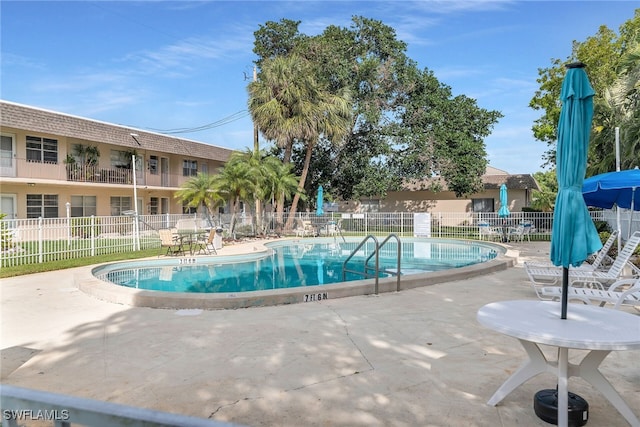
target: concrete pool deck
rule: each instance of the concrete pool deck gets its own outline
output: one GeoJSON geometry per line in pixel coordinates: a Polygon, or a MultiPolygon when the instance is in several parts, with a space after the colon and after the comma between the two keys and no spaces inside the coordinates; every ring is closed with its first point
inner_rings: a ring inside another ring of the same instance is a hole
{"type": "MultiPolygon", "coordinates": [[[[540,389],[554,388],[555,376],[542,374],[521,385],[495,408],[485,404],[493,393],[524,360],[525,353],[516,340],[484,328],[476,322],[476,310],[489,302],[514,299],[537,299],[521,265],[528,259],[548,260],[549,243],[526,242],[509,246],[521,254],[517,266],[481,276],[373,296],[357,296],[288,305],[231,310],[174,310],[127,306],[101,301],[76,289],[73,278],[79,269],[43,273],[1,280],[1,315],[2,383],[253,426],[548,426],[533,412],[533,396],[540,389]]],[[[640,351],[611,352],[600,369],[636,414],[640,416],[640,351]]],[[[571,378],[570,389],[590,402],[590,426],[628,426],[624,418],[594,389],[581,379],[571,378]]],[[[255,243],[223,247],[221,254],[254,250],[255,243]]],[[[571,361],[579,360],[585,352],[570,352],[571,361]]]]}

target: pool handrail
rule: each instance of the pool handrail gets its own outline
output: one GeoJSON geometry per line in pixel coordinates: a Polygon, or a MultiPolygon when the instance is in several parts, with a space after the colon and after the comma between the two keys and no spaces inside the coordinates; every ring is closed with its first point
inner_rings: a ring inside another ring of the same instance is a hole
{"type": "Polygon", "coordinates": [[[365,279],[370,278],[367,273],[367,264],[370,258],[370,257],[365,261],[364,266],[364,270],[363,272],[352,270],[347,269],[347,264],[351,259],[366,242],[371,238],[374,242],[374,250],[373,255],[375,255],[375,265],[374,269],[375,287],[375,294],[378,295],[379,276],[378,278],[379,266],[378,239],[374,235],[370,235],[366,236],[351,253],[343,263],[342,271],[343,281],[346,280],[346,273],[349,272],[357,274],[362,274],[365,279]]]}
{"type": "MultiPolygon", "coordinates": [[[[402,247],[400,238],[394,233],[391,233],[379,244],[376,251],[379,251],[391,238],[395,238],[397,242],[397,263],[396,272],[389,270],[384,271],[393,275],[394,273],[397,277],[397,287],[396,291],[399,292],[400,290],[401,263],[401,257],[402,247]]],[[[371,257],[371,255],[365,262],[365,265],[371,257]]],[[[378,271],[376,271],[376,276],[378,275],[378,271]]]]}

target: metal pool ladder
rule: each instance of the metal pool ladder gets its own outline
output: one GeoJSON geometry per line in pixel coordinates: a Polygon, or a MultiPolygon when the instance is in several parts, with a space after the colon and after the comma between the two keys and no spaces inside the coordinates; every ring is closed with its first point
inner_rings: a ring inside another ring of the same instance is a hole
{"type": "Polygon", "coordinates": [[[349,272],[363,275],[364,279],[372,278],[372,273],[375,280],[375,294],[379,294],[379,274],[380,270],[379,261],[379,253],[381,248],[393,237],[397,242],[397,263],[396,270],[382,270],[386,273],[396,275],[397,279],[397,287],[396,291],[400,291],[401,259],[401,251],[402,247],[400,239],[396,234],[389,234],[380,244],[374,235],[369,235],[365,237],[344,261],[342,271],[343,280],[346,280],[346,273],[349,272]],[[362,271],[349,269],[347,268],[347,264],[360,249],[365,245],[368,240],[373,240],[374,244],[374,251],[365,259],[362,271]],[[370,258],[374,258],[374,265],[373,267],[369,265],[370,258]]]}

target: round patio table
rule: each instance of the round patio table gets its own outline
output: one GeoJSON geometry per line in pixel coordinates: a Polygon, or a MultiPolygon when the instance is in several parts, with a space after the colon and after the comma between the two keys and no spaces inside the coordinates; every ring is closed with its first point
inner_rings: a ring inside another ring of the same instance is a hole
{"type": "MultiPolygon", "coordinates": [[[[597,368],[611,351],[632,350],[640,350],[640,316],[617,310],[589,305],[571,304],[567,312],[567,319],[561,319],[561,306],[560,302],[527,300],[517,300],[490,303],[484,306],[477,313],[477,321],[487,328],[518,339],[529,357],[520,368],[509,377],[487,402],[494,407],[516,388],[531,378],[541,373],[547,372],[556,374],[558,379],[558,426],[568,426],[568,378],[572,376],[581,377],[601,392],[632,426],[640,426],[640,422],[627,404],[597,368]],[[568,349],[590,350],[578,365],[568,362],[568,349]],[[540,344],[558,347],[558,361],[548,360],[539,348],[540,344]]],[[[638,369],[638,366],[630,366],[629,369],[638,369]]]]}

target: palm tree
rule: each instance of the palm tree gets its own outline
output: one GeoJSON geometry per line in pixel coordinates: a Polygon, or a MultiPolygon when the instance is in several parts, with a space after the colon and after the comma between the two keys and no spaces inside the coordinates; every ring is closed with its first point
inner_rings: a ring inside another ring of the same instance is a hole
{"type": "Polygon", "coordinates": [[[196,176],[191,178],[182,184],[181,188],[175,193],[175,197],[188,206],[198,209],[203,205],[206,209],[206,213],[210,222],[216,208],[223,205],[225,200],[222,194],[215,190],[216,177],[200,172],[196,176]]]}
{"type": "Polygon", "coordinates": [[[238,209],[241,201],[247,201],[252,200],[256,191],[256,172],[246,160],[244,154],[240,152],[233,152],[228,161],[220,171],[214,178],[213,188],[222,194],[226,195],[231,205],[232,216],[230,227],[230,232],[233,236],[237,219],[238,209]]]}
{"type": "MultiPolygon", "coordinates": [[[[284,163],[289,164],[294,142],[300,142],[306,146],[305,159],[296,194],[293,199],[291,211],[286,227],[291,227],[300,197],[303,191],[314,147],[321,136],[333,140],[344,138],[351,128],[351,115],[350,100],[346,88],[339,94],[332,93],[315,78],[315,70],[310,62],[297,54],[266,59],[263,63],[259,79],[249,84],[249,110],[255,123],[266,138],[275,141],[278,146],[284,149],[284,163]]],[[[278,204],[278,216],[282,216],[284,205],[282,198],[278,204]]]]}
{"type": "MultiPolygon", "coordinates": [[[[293,173],[291,164],[285,164],[279,159],[273,156],[268,156],[263,159],[263,169],[265,173],[261,196],[265,205],[270,203],[276,212],[282,212],[278,208],[279,201],[287,201],[292,199],[293,195],[297,193],[299,178],[293,173]]],[[[282,215],[276,215],[275,221],[277,230],[281,230],[284,227],[282,215]]]]}

